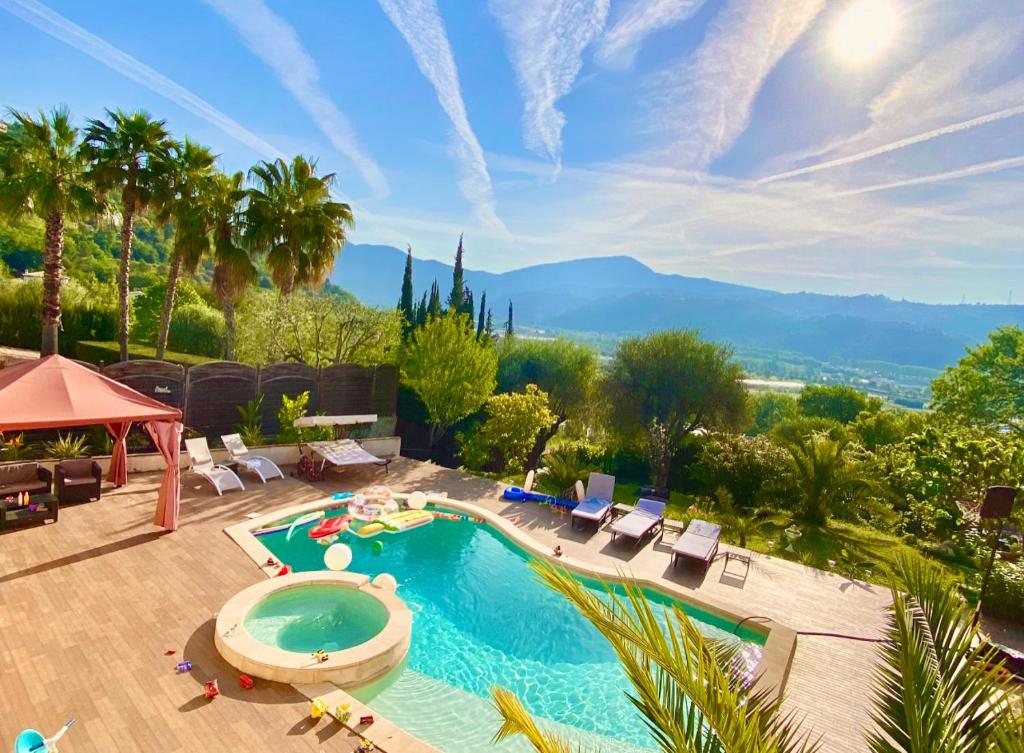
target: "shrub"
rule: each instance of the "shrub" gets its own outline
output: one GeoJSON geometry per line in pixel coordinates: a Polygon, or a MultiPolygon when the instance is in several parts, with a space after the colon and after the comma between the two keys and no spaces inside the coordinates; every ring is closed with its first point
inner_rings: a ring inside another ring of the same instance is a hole
{"type": "MultiPolygon", "coordinates": [[[[117,322],[112,293],[108,296],[97,286],[92,290],[71,279],[62,292],[62,329],[59,339],[59,348],[62,355],[75,355],[77,344],[83,340],[114,340],[117,336],[117,322]]],[[[8,280],[0,282],[0,344],[34,350],[38,350],[41,342],[41,285],[35,281],[8,280]]]]}
{"type": "Polygon", "coordinates": [[[89,453],[89,447],[86,436],[80,434],[76,434],[58,434],[58,439],[44,442],[43,446],[46,456],[56,458],[60,460],[85,456],[89,453]]]}
{"type": "Polygon", "coordinates": [[[876,412],[882,408],[881,399],[871,398],[855,388],[843,385],[807,385],[802,391],[798,399],[800,409],[804,416],[831,419],[843,424],[851,423],[861,412],[867,410],[876,412]]]}
{"type": "MultiPolygon", "coordinates": [[[[154,346],[159,327],[167,291],[167,280],[158,280],[149,286],[132,301],[134,320],[131,332],[132,340],[154,346]]],[[[194,283],[186,278],[181,278],[178,283],[172,315],[172,323],[184,306],[204,305],[203,299],[196,289],[194,283]]]]}
{"type": "Polygon", "coordinates": [[[769,433],[777,424],[785,420],[796,418],[800,413],[796,398],[791,395],[775,392],[760,391],[748,393],[749,412],[752,422],[752,426],[748,433],[756,435],[769,433]]]}
{"type": "Polygon", "coordinates": [[[541,489],[551,494],[559,494],[573,487],[577,479],[585,483],[592,469],[582,454],[575,448],[571,446],[563,446],[547,452],[541,458],[542,466],[539,471],[537,480],[541,489]]]}
{"type": "Polygon", "coordinates": [[[468,467],[480,469],[490,467],[500,472],[521,473],[529,452],[541,431],[551,426],[557,418],[548,407],[548,394],[530,383],[522,393],[504,393],[491,396],[486,403],[486,420],[467,436],[459,436],[462,445],[461,454],[468,467]]]}
{"type": "Polygon", "coordinates": [[[168,334],[168,349],[216,358],[221,356],[223,349],[224,325],[223,314],[202,302],[175,307],[168,334]]]}
{"type": "Polygon", "coordinates": [[[295,420],[306,416],[310,397],[309,391],[305,391],[294,397],[286,395],[281,395],[281,404],[277,416],[280,426],[280,432],[276,440],[281,443],[298,443],[309,438],[307,429],[296,428],[293,424],[295,420]]]}
{"type": "Polygon", "coordinates": [[[740,507],[751,507],[759,504],[780,502],[794,494],[786,482],[788,467],[788,456],[785,450],[763,436],[754,437],[726,434],[716,434],[708,437],[701,443],[693,473],[700,486],[701,493],[710,495],[720,488],[726,488],[740,507]]]}
{"type": "Polygon", "coordinates": [[[983,606],[984,613],[996,617],[1003,617],[1018,623],[1024,620],[1024,563],[1018,562],[1011,563],[1001,562],[996,564],[991,577],[983,606]]]}
{"type": "Polygon", "coordinates": [[[261,394],[254,399],[249,401],[243,406],[236,406],[242,421],[236,427],[243,442],[248,446],[257,446],[263,443],[262,424],[262,407],[265,395],[261,394]]]}

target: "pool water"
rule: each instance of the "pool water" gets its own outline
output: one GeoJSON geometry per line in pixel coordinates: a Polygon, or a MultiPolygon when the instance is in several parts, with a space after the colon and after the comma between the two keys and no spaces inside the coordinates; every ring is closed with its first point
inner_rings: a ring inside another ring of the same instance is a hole
{"type": "MultiPolygon", "coordinates": [[[[349,532],[340,539],[354,551],[350,571],[372,575],[388,571],[399,581],[398,594],[413,612],[412,641],[406,667],[352,694],[406,730],[447,753],[530,750],[520,739],[496,747],[490,742],[501,721],[489,702],[491,687],[501,684],[517,694],[532,714],[573,739],[617,751],[657,750],[645,724],[624,692],[630,687],[607,641],[564,598],[536,581],[526,552],[486,523],[441,518],[412,530],[362,540],[349,532]]],[[[323,570],[324,548],[300,531],[288,542],[283,532],[259,537],[277,558],[297,571],[323,570]]],[[[744,661],[751,670],[760,659],[764,637],[742,628],[737,638],[733,623],[684,605],[706,635],[740,644],[744,661]]],[[[673,603],[667,597],[650,591],[651,600],[666,605],[673,603]]],[[[345,510],[333,510],[328,515],[341,515],[345,510]]]]}
{"type": "Polygon", "coordinates": [[[349,648],[365,642],[380,632],[386,624],[389,616],[386,607],[377,599],[357,589],[325,584],[310,584],[275,592],[257,604],[245,617],[244,624],[247,631],[259,641],[288,651],[310,653],[319,649],[331,652],[349,648]]]}

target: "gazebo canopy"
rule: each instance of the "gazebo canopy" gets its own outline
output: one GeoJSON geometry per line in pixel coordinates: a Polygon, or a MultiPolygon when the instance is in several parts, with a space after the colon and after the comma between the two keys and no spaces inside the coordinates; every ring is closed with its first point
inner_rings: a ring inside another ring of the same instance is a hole
{"type": "Polygon", "coordinates": [[[181,420],[181,411],[166,405],[59,355],[53,355],[0,370],[0,432],[129,422],[176,421],[181,420]]]}
{"type": "Polygon", "coordinates": [[[84,426],[102,424],[115,439],[107,478],[119,487],[127,483],[127,449],[125,440],[133,423],[142,422],[166,463],[166,469],[159,493],[154,523],[172,530],[177,529],[179,504],[179,458],[181,426],[181,412],[59,355],[53,355],[0,370],[0,432],[84,426]]]}

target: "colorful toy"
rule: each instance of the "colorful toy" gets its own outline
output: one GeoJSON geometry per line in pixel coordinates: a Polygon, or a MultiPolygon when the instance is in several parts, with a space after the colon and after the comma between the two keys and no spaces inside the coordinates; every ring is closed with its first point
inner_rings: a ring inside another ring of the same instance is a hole
{"type": "Polygon", "coordinates": [[[213,679],[205,682],[204,685],[204,697],[208,700],[212,700],[219,696],[220,692],[217,679],[213,679]]]}
{"type": "Polygon", "coordinates": [[[175,668],[179,674],[191,671],[192,667],[192,663],[189,661],[182,661],[177,664],[175,668]]]}
{"type": "Polygon", "coordinates": [[[339,540],[339,535],[332,535],[317,539],[317,541],[321,546],[328,547],[335,543],[339,540]]]}
{"type": "Polygon", "coordinates": [[[434,518],[433,513],[423,510],[407,510],[400,512],[382,516],[377,520],[364,526],[354,533],[361,538],[369,538],[385,531],[392,533],[396,533],[408,530],[433,522],[434,518]]]}
{"type": "Polygon", "coordinates": [[[459,514],[440,511],[433,511],[432,513],[435,519],[439,519],[455,521],[461,521],[465,519],[465,516],[459,514]]]}
{"type": "Polygon", "coordinates": [[[46,753],[50,751],[57,752],[57,743],[76,721],[72,719],[67,722],[51,738],[44,738],[42,734],[32,729],[27,729],[21,732],[15,740],[14,749],[15,753],[46,753]]]}
{"type": "Polygon", "coordinates": [[[176,652],[176,648],[172,646],[166,646],[164,654],[167,655],[174,655],[176,652]]]}
{"type": "Polygon", "coordinates": [[[309,537],[315,539],[338,534],[348,529],[352,519],[351,513],[336,517],[323,519],[316,525],[311,528],[308,533],[309,537]]]}
{"type": "Polygon", "coordinates": [[[245,689],[252,689],[254,686],[254,682],[253,678],[245,674],[239,675],[239,682],[241,686],[245,689]]]}
{"type": "Polygon", "coordinates": [[[268,558],[265,564],[268,567],[273,567],[278,565],[279,564],[276,559],[272,557],[268,557],[268,558]]]}
{"type": "Polygon", "coordinates": [[[342,724],[347,724],[351,716],[350,704],[341,704],[336,709],[334,714],[337,720],[342,724]]]}
{"type": "Polygon", "coordinates": [[[379,554],[383,552],[384,548],[384,543],[378,540],[373,542],[372,546],[372,550],[375,554],[379,554]]]}
{"type": "MultiPolygon", "coordinates": [[[[365,715],[360,717],[359,722],[360,725],[368,725],[374,723],[374,717],[371,715],[365,715]]],[[[363,740],[367,743],[368,741],[363,740]]]]}
{"type": "Polygon", "coordinates": [[[277,573],[275,577],[283,576],[291,573],[292,571],[291,567],[285,563],[277,573]]]}
{"type": "Polygon", "coordinates": [[[576,501],[525,490],[519,487],[506,487],[501,497],[509,501],[520,502],[534,502],[551,505],[557,507],[563,507],[570,510],[575,508],[578,503],[576,501]]]}
{"type": "Polygon", "coordinates": [[[312,700],[310,710],[310,717],[313,719],[320,719],[327,710],[326,702],[321,698],[318,697],[312,700]]]}
{"type": "Polygon", "coordinates": [[[323,663],[328,661],[329,657],[328,653],[323,649],[317,649],[316,651],[312,652],[312,656],[315,661],[319,663],[323,663]]]}
{"type": "Polygon", "coordinates": [[[286,541],[290,541],[296,529],[324,518],[327,514],[322,510],[309,513],[300,516],[293,521],[287,530],[286,541]]]}
{"type": "Polygon", "coordinates": [[[373,742],[367,739],[362,739],[360,742],[359,748],[357,749],[357,753],[372,753],[377,749],[373,742]]]}
{"type": "Polygon", "coordinates": [[[325,552],[324,559],[324,564],[329,570],[336,571],[340,571],[345,569],[351,564],[353,557],[351,549],[346,545],[341,543],[331,544],[325,552]]]}

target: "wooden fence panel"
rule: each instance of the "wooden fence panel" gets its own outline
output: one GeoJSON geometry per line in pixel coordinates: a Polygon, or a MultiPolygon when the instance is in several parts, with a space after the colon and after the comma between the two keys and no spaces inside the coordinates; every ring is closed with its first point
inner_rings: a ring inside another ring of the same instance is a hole
{"type": "Polygon", "coordinates": [[[397,367],[393,365],[380,365],[375,368],[372,398],[373,412],[381,416],[397,416],[397,404],[399,376],[397,367]]]}
{"type": "Polygon", "coordinates": [[[219,437],[223,434],[234,433],[241,419],[237,408],[256,398],[258,382],[257,370],[253,367],[238,363],[221,361],[201,364],[189,368],[187,377],[185,420],[187,426],[207,437],[212,446],[220,443],[219,437]]]}
{"type": "Polygon", "coordinates": [[[183,409],[185,402],[185,368],[181,365],[164,361],[150,360],[130,360],[109,365],[102,369],[103,375],[174,408],[183,409]]]}
{"type": "Polygon", "coordinates": [[[306,390],[311,394],[307,413],[314,414],[318,409],[318,371],[310,365],[299,363],[276,363],[260,368],[258,390],[264,397],[262,408],[262,429],[265,435],[276,435],[281,430],[277,416],[283,394],[293,398],[306,390]]]}
{"type": "Polygon", "coordinates": [[[374,368],[348,364],[340,364],[322,368],[320,374],[319,397],[319,409],[327,415],[359,415],[373,413],[373,394],[374,368]]]}

